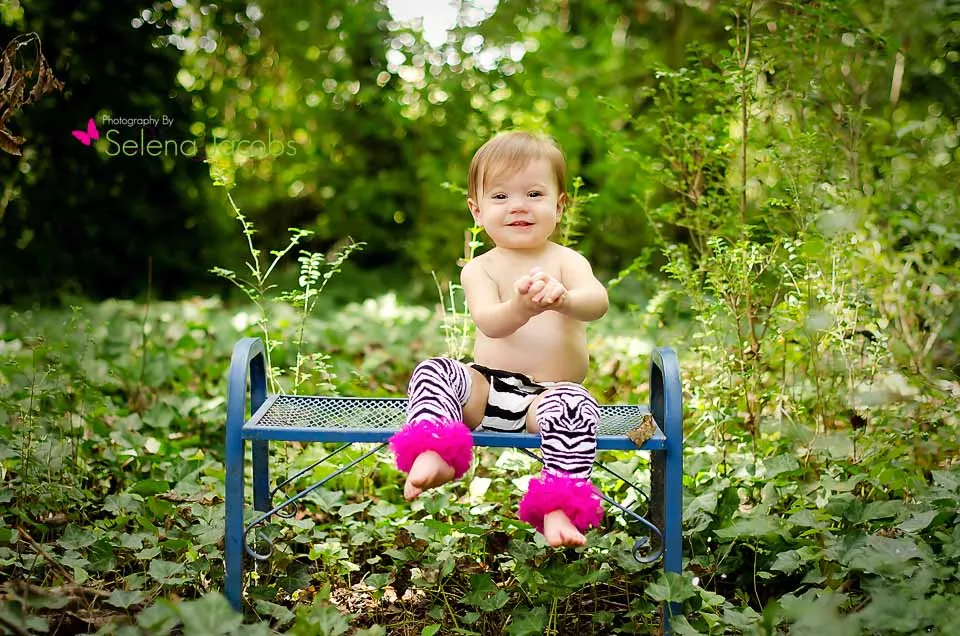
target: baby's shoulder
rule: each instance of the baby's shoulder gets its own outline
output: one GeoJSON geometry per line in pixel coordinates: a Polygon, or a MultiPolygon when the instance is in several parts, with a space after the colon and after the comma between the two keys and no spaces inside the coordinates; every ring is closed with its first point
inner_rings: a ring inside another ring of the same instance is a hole
{"type": "Polygon", "coordinates": [[[554,258],[556,258],[561,264],[572,263],[581,263],[587,260],[582,254],[571,248],[554,243],[552,249],[554,258]]]}
{"type": "Polygon", "coordinates": [[[495,256],[491,258],[491,252],[486,252],[482,254],[474,257],[465,263],[461,271],[461,281],[465,284],[471,280],[495,279],[491,272],[495,271],[497,260],[495,256]]]}
{"type": "Polygon", "coordinates": [[[497,249],[495,248],[473,258],[467,263],[465,267],[470,267],[477,270],[481,270],[487,273],[488,275],[499,270],[504,265],[504,259],[502,254],[498,253],[497,249]]]}
{"type": "Polygon", "coordinates": [[[462,270],[466,272],[481,271],[486,271],[490,264],[490,258],[489,256],[490,252],[486,252],[475,256],[465,263],[462,270]]]}

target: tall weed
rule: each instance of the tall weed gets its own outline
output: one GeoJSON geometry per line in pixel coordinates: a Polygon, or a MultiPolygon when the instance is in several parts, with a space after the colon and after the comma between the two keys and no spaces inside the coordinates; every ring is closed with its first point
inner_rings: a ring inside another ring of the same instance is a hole
{"type": "Polygon", "coordinates": [[[264,343],[270,391],[297,394],[308,380],[314,380],[314,388],[330,392],[334,388],[332,372],[329,366],[329,357],[318,351],[306,353],[304,340],[306,323],[327,283],[340,271],[343,264],[352,253],[364,245],[348,239],[340,244],[329,259],[320,254],[301,249],[298,254],[299,270],[297,288],[281,292],[270,280],[279,265],[290,252],[313,234],[309,229],[289,228],[290,240],[283,249],[269,251],[270,262],[263,258],[263,251],[254,242],[256,230],[236,204],[230,192],[233,183],[229,157],[213,157],[211,161],[211,170],[216,185],[225,187],[227,200],[246,240],[250,259],[244,263],[250,275],[239,274],[234,270],[221,267],[212,267],[211,272],[229,281],[243,292],[257,308],[256,324],[264,343]],[[299,311],[296,343],[284,343],[270,332],[274,327],[271,309],[272,303],[289,303],[299,311]],[[286,344],[293,347],[294,364],[285,370],[271,363],[274,348],[286,344]],[[283,386],[287,376],[291,376],[289,385],[283,386]]]}

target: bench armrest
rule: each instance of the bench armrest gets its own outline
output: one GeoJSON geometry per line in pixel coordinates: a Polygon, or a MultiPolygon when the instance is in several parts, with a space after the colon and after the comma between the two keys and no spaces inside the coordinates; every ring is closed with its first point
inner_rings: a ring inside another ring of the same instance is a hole
{"type": "Polygon", "coordinates": [[[248,337],[242,339],[234,346],[228,378],[227,423],[228,432],[235,427],[238,434],[246,418],[246,393],[249,379],[251,406],[251,412],[255,412],[266,399],[266,369],[264,345],[259,338],[248,337]]]}
{"type": "Polygon", "coordinates": [[[665,435],[668,442],[675,441],[678,449],[682,442],[682,392],[678,359],[674,350],[669,347],[658,347],[651,353],[650,382],[650,405],[651,413],[665,435]]]}

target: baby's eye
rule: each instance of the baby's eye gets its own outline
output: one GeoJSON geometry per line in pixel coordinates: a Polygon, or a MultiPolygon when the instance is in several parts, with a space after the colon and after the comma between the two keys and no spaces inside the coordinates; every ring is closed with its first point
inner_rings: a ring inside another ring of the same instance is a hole
{"type": "Polygon", "coordinates": [[[528,196],[536,198],[536,197],[540,197],[543,196],[543,193],[539,191],[534,191],[528,194],[528,196]]]}
{"type": "Polygon", "coordinates": [[[495,194],[491,197],[495,200],[504,200],[506,197],[506,195],[501,193],[497,193],[499,194],[495,194]]]}

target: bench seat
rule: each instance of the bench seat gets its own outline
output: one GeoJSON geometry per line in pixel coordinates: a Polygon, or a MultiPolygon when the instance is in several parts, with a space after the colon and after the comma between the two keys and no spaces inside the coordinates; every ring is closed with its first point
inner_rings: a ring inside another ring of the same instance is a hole
{"type": "MultiPolygon", "coordinates": [[[[272,394],[242,427],[242,439],[308,442],[337,442],[382,443],[403,426],[407,399],[403,398],[369,398],[272,394]]],[[[637,450],[637,445],[627,437],[627,432],[637,429],[651,412],[646,405],[601,405],[598,429],[598,450],[637,450]]],[[[474,431],[473,436],[475,445],[492,447],[539,448],[541,439],[535,434],[474,431]]],[[[654,422],[654,433],[639,449],[643,450],[663,450],[667,438],[654,422]]]]}

